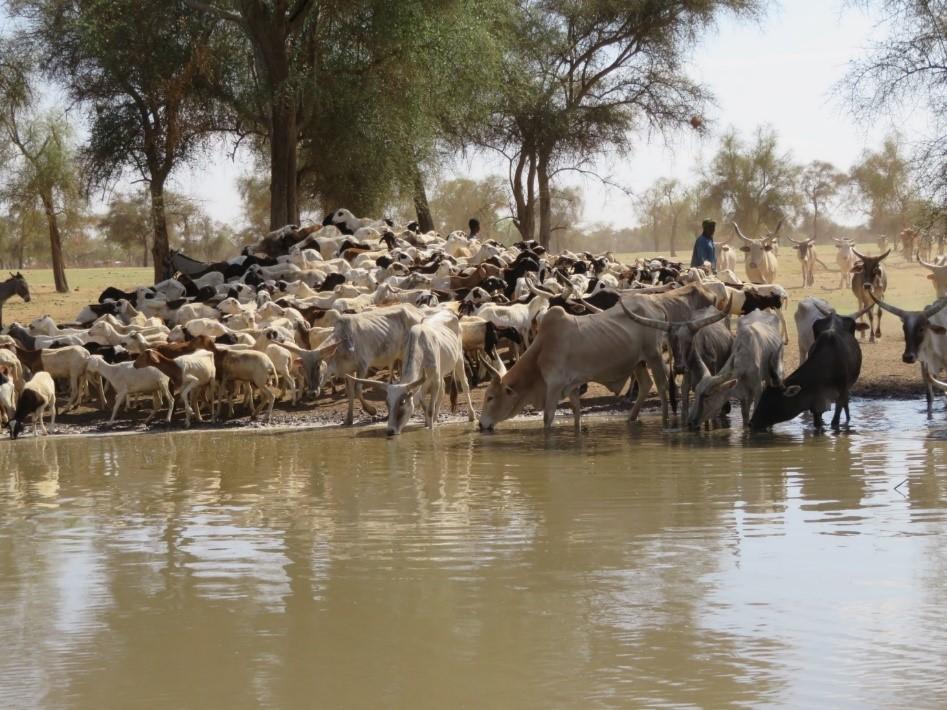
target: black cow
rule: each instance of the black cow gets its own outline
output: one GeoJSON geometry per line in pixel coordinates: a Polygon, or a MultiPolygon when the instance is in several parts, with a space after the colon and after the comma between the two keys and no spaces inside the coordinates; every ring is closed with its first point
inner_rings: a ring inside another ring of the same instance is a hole
{"type": "Polygon", "coordinates": [[[845,412],[847,424],[850,420],[849,391],[859,377],[862,360],[860,346],[855,338],[856,322],[853,318],[834,313],[816,321],[813,325],[815,340],[804,363],[785,379],[782,387],[766,387],[749,422],[753,431],[764,431],[777,423],[790,420],[805,411],[811,411],[816,428],[823,428],[822,414],[835,402],[835,409],[831,424],[833,429],[839,429],[841,412],[845,412]]]}

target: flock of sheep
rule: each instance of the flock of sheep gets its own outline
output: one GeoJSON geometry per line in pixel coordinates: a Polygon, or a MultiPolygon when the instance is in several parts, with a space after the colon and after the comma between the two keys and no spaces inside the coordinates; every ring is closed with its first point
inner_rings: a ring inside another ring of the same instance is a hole
{"type": "MultiPolygon", "coordinates": [[[[45,316],[27,325],[12,323],[0,337],[0,415],[15,439],[31,418],[36,434],[47,411],[55,424],[57,383],[69,392],[60,413],[84,405],[110,412],[111,425],[123,407],[151,402],[146,424],[162,411],[170,423],[179,402],[185,423],[230,417],[240,408],[269,422],[276,401],[309,402],[345,387],[348,401],[345,423],[352,424],[356,398],[371,417],[378,413],[361,391],[367,386],[383,393],[388,408],[388,434],[398,434],[419,407],[429,428],[436,424],[443,395],[449,392],[452,410],[459,394],[465,395],[469,420],[476,419],[468,385],[490,379],[479,424],[486,430],[530,405],[544,409],[548,426],[561,398],[570,400],[578,423],[578,400],[588,382],[601,382],[617,393],[633,381],[639,397],[632,415],[655,384],[667,415],[667,401],[675,406],[675,374],[683,375],[683,419],[699,424],[718,416],[731,396],[740,399],[746,420],[768,386],[785,388],[780,366],[757,362],[752,372],[734,375],[742,366],[736,353],[753,340],[746,333],[765,326],[778,334],[764,333],[781,357],[787,334],[782,312],[788,296],[775,282],[777,233],[751,240],[738,230],[751,284],[740,284],[729,245],[718,244],[719,274],[658,258],[624,265],[608,254],[548,253],[534,241],[507,246],[456,231],[446,237],[382,220],[359,219],[345,209],[328,214],[322,224],[278,229],[225,263],[201,264],[174,254],[174,275],[160,283],[125,291],[110,287],[66,324],[45,316]],[[717,331],[721,346],[702,358],[700,343],[717,331]],[[687,411],[690,393],[695,392],[696,413],[687,411]],[[728,316],[739,318],[735,336],[728,316]]],[[[809,242],[793,242],[804,267],[814,255],[809,242]]],[[[830,316],[827,304],[810,307],[818,318],[830,316]]],[[[860,257],[851,246],[840,246],[840,255],[860,257]]],[[[874,298],[883,297],[884,285],[874,279],[874,298]]],[[[856,272],[864,257],[843,272],[856,272]]]]}

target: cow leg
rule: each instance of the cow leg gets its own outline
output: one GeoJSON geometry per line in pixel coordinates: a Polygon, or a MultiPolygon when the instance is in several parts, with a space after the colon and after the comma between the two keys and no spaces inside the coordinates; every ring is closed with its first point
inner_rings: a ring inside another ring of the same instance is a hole
{"type": "Polygon", "coordinates": [[[636,400],[629,415],[629,421],[636,421],[645,400],[651,389],[653,383],[647,366],[640,362],[636,367],[633,374],[634,382],[637,384],[638,392],[636,400]]]}
{"type": "Polygon", "coordinates": [[[787,326],[784,316],[782,308],[781,307],[776,309],[776,313],[779,319],[781,326],[782,335],[784,344],[789,344],[789,338],[787,326]]]}
{"type": "Polygon", "coordinates": [[[475,413],[470,394],[469,384],[465,375],[463,362],[461,360],[455,368],[454,375],[455,388],[459,384],[466,398],[468,409],[468,421],[473,422],[475,419],[475,413]]]}
{"type": "Polygon", "coordinates": [[[689,406],[689,395],[691,387],[691,376],[689,370],[684,373],[682,382],[681,393],[681,419],[682,425],[686,425],[688,420],[689,406]]]}
{"type": "Polygon", "coordinates": [[[922,362],[921,365],[921,369],[922,379],[926,387],[926,392],[927,412],[928,416],[932,416],[933,404],[933,389],[929,371],[926,363],[922,362]]]}
{"type": "Polygon", "coordinates": [[[562,386],[552,385],[548,385],[545,393],[544,410],[544,428],[548,430],[552,428],[557,406],[564,393],[562,386]]]}
{"type": "Polygon", "coordinates": [[[574,426],[577,430],[580,428],[581,414],[581,406],[580,402],[581,398],[580,389],[581,388],[577,387],[569,392],[569,402],[573,413],[574,421],[574,426]]]}
{"type": "Polygon", "coordinates": [[[822,416],[822,412],[815,408],[810,409],[814,424],[817,430],[823,430],[825,425],[822,416]]]}
{"type": "Polygon", "coordinates": [[[836,403],[831,425],[833,430],[838,431],[840,427],[840,422],[842,410],[846,410],[847,423],[848,421],[848,417],[847,410],[848,406],[847,397],[844,393],[840,393],[836,403]]]}
{"type": "Polygon", "coordinates": [[[649,368],[661,401],[662,421],[663,426],[669,426],[668,387],[668,374],[664,365],[663,359],[659,352],[656,356],[652,356],[647,362],[649,368]]]}
{"type": "Polygon", "coordinates": [[[877,313],[877,325],[876,336],[879,340],[882,336],[881,327],[881,321],[883,314],[882,309],[878,308],[877,313]]]}

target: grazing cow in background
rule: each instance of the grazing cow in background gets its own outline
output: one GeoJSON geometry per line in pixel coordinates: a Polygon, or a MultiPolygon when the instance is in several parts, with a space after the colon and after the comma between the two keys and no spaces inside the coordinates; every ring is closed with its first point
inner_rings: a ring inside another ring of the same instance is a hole
{"type": "Polygon", "coordinates": [[[749,424],[751,411],[760,397],[764,386],[779,386],[782,381],[782,354],[784,345],[779,330],[779,321],[775,315],[767,311],[755,311],[739,320],[730,358],[716,375],[702,379],[695,388],[695,407],[690,416],[689,424],[692,429],[699,429],[701,425],[718,416],[731,396],[740,399],[744,425],[749,424]]]}
{"type": "Polygon", "coordinates": [[[836,258],[836,262],[840,270],[840,280],[838,288],[851,288],[853,271],[857,263],[858,259],[854,252],[854,245],[849,239],[837,239],[833,238],[837,249],[836,258]]]}
{"type": "Polygon", "coordinates": [[[736,257],[735,250],[729,244],[730,240],[723,242],[715,242],[714,246],[716,259],[716,268],[718,273],[724,271],[728,270],[736,272],[736,257]]]}
{"type": "Polygon", "coordinates": [[[909,262],[914,260],[918,240],[920,233],[916,228],[905,228],[899,234],[898,238],[903,259],[909,262]]]}
{"type": "Polygon", "coordinates": [[[814,267],[816,259],[815,248],[815,238],[803,241],[797,241],[789,237],[789,239],[797,253],[801,268],[803,280],[802,287],[809,287],[815,285],[814,272],[814,267]]]}
{"type": "Polygon", "coordinates": [[[916,251],[915,256],[918,261],[929,261],[932,255],[934,240],[932,235],[928,232],[924,232],[919,235],[916,246],[916,251]]]}
{"type": "Polygon", "coordinates": [[[927,407],[928,415],[932,412],[933,393],[931,387],[931,377],[947,367],[947,311],[943,310],[947,303],[947,299],[940,299],[921,311],[907,311],[886,303],[875,295],[873,289],[869,289],[869,295],[878,306],[898,317],[902,322],[905,345],[902,360],[905,364],[921,363],[922,378],[927,388],[927,407]]]}
{"type": "Polygon", "coordinates": [[[924,267],[931,271],[927,278],[932,281],[936,296],[940,298],[947,296],[947,263],[944,263],[943,257],[939,257],[937,262],[931,263],[923,259],[919,259],[919,263],[924,267]]]}
{"type": "Polygon", "coordinates": [[[747,254],[746,269],[747,278],[750,282],[760,284],[769,284],[775,281],[778,263],[774,248],[774,243],[777,238],[782,222],[780,222],[774,232],[766,237],[755,239],[748,238],[742,232],[737,224],[733,223],[734,228],[738,236],[746,244],[740,249],[747,254]]]}
{"type": "Polygon", "coordinates": [[[822,414],[835,402],[835,412],[831,423],[834,430],[839,428],[841,411],[845,412],[847,424],[850,420],[849,403],[849,390],[859,377],[862,359],[861,349],[855,338],[856,320],[832,312],[817,320],[812,327],[816,338],[806,360],[779,385],[767,387],[763,392],[750,419],[750,428],[755,431],[765,430],[777,423],[793,419],[804,411],[810,411],[817,429],[823,428],[822,414]]]}
{"type": "Polygon", "coordinates": [[[31,298],[28,285],[23,275],[19,271],[15,274],[11,273],[9,278],[0,283],[0,328],[3,327],[2,311],[3,305],[8,299],[14,295],[18,296],[25,302],[30,302],[31,298]]]}
{"type": "Polygon", "coordinates": [[[890,250],[877,257],[866,257],[853,248],[853,253],[862,261],[852,269],[853,277],[851,287],[860,307],[864,308],[868,306],[866,314],[870,328],[870,337],[869,342],[873,343],[882,335],[880,326],[882,313],[881,307],[870,308],[873,304],[872,297],[868,290],[869,286],[877,298],[883,298],[887,285],[887,277],[884,265],[880,263],[890,254],[890,250]]]}
{"type": "Polygon", "coordinates": [[[883,234],[878,236],[877,240],[877,244],[879,252],[882,252],[888,249],[888,236],[883,234]]]}

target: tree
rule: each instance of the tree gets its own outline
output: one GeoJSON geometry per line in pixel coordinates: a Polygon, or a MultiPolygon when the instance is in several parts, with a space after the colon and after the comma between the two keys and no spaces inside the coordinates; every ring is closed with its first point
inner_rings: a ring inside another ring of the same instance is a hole
{"type": "Polygon", "coordinates": [[[533,238],[538,219],[538,239],[547,246],[551,235],[552,179],[566,171],[589,172],[591,161],[606,149],[628,150],[634,130],[647,126],[661,130],[687,125],[702,126],[700,115],[708,97],[706,90],[685,75],[684,59],[697,36],[725,10],[747,15],[758,8],[754,0],[671,0],[659,3],[634,0],[580,3],[567,0],[518,0],[512,39],[495,113],[479,143],[507,159],[518,227],[524,238],[533,238]]]}
{"type": "Polygon", "coordinates": [[[896,135],[886,138],[881,149],[875,152],[866,150],[851,170],[850,177],[853,186],[862,203],[864,211],[869,220],[868,226],[874,233],[896,234],[908,226],[911,209],[916,199],[916,190],[911,179],[909,162],[902,149],[900,140],[896,135]]]}
{"type": "Polygon", "coordinates": [[[732,130],[723,136],[720,147],[711,161],[706,177],[706,206],[714,212],[741,225],[751,225],[757,233],[766,225],[775,226],[777,222],[793,218],[802,206],[802,198],[797,189],[798,168],[791,159],[791,154],[779,152],[776,133],[771,128],[762,127],[757,130],[752,144],[747,144],[732,130]]]}
{"type": "Polygon", "coordinates": [[[913,165],[926,194],[943,210],[947,209],[947,2],[943,0],[875,0],[885,11],[882,26],[889,31],[872,45],[865,57],[853,62],[846,76],[837,87],[858,120],[875,122],[880,112],[901,112],[906,105],[917,104],[925,106],[933,117],[932,128],[929,137],[921,141],[913,157],[913,165]]]}
{"type": "Polygon", "coordinates": [[[12,6],[27,23],[24,34],[41,55],[48,73],[63,84],[71,98],[86,107],[90,136],[81,156],[90,186],[106,187],[129,172],[147,184],[150,193],[153,235],[152,254],[156,280],[162,277],[169,250],[164,185],[175,168],[198,152],[212,133],[230,126],[219,102],[215,101],[209,88],[225,83],[224,72],[230,64],[219,48],[211,46],[210,24],[200,15],[191,12],[181,0],[12,0],[12,6]]]}
{"type": "MultiPolygon", "coordinates": [[[[78,183],[70,140],[69,127],[62,118],[51,113],[36,113],[33,107],[33,95],[30,85],[30,66],[34,58],[24,52],[15,53],[12,47],[5,44],[0,47],[0,68],[5,76],[0,83],[0,130],[5,138],[15,149],[18,159],[12,162],[12,175],[5,188],[8,197],[15,194],[22,207],[35,200],[40,201],[48,229],[51,263],[57,292],[64,293],[69,291],[66,275],[60,226],[61,210],[70,193],[76,193],[78,183]]],[[[6,161],[9,168],[12,161],[6,161]]]]}
{"type": "MultiPolygon", "coordinates": [[[[276,229],[290,223],[297,223],[299,218],[297,161],[301,114],[305,116],[307,93],[304,89],[313,78],[319,46],[320,19],[327,3],[314,0],[221,0],[218,4],[196,0],[185,0],[191,8],[210,17],[224,21],[239,29],[252,47],[253,69],[247,73],[256,83],[260,108],[257,112],[257,120],[265,126],[270,152],[270,228],[276,229]]],[[[253,104],[243,98],[238,107],[245,110],[253,104]]]]}
{"type": "Polygon", "coordinates": [[[505,211],[508,202],[503,177],[494,175],[478,181],[468,178],[457,178],[440,183],[437,188],[431,201],[431,211],[438,216],[436,228],[445,233],[459,229],[466,229],[469,218],[475,218],[480,221],[484,232],[489,234],[500,219],[501,212],[505,211]]]}
{"type": "Polygon", "coordinates": [[[833,199],[838,195],[841,188],[845,185],[847,178],[844,174],[839,172],[831,163],[816,160],[805,166],[800,175],[800,188],[812,210],[813,239],[818,240],[819,219],[833,199]]]}
{"type": "Polygon", "coordinates": [[[119,194],[112,199],[105,214],[98,221],[98,229],[108,242],[121,248],[128,261],[132,261],[134,251],[140,249],[140,265],[146,268],[148,264],[148,234],[152,228],[148,192],[141,190],[128,195],[119,194]]]}

